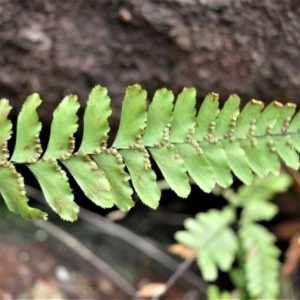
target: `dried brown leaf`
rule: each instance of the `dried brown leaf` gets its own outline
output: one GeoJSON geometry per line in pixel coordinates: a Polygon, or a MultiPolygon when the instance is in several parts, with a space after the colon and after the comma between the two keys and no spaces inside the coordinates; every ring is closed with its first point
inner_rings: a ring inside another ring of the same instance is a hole
{"type": "Polygon", "coordinates": [[[156,297],[161,295],[166,291],[167,287],[165,284],[161,283],[148,283],[139,289],[136,294],[138,297],[142,297],[147,298],[156,297]]]}
{"type": "Polygon", "coordinates": [[[197,251],[196,249],[188,247],[178,243],[176,243],[172,245],[168,249],[170,253],[177,255],[185,259],[188,259],[193,257],[196,255],[197,251]]]}

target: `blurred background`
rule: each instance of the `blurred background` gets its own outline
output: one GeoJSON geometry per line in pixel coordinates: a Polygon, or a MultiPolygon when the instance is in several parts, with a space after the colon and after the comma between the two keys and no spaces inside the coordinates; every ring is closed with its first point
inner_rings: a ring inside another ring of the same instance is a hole
{"type": "MultiPolygon", "coordinates": [[[[107,87],[112,101],[113,114],[110,120],[113,136],[118,127],[121,103],[125,88],[130,84],[139,83],[148,91],[149,101],[157,88],[166,87],[177,94],[185,87],[194,86],[197,90],[199,103],[208,92],[216,92],[224,100],[232,93],[238,94],[244,103],[252,98],[267,102],[274,100],[300,103],[300,7],[297,0],[263,0],[259,1],[245,0],[63,0],[0,0],[0,98],[8,98],[14,108],[11,116],[16,117],[26,96],[37,91],[44,101],[38,112],[44,125],[50,125],[53,110],[65,95],[75,93],[84,107],[90,90],[97,84],[107,87]]],[[[13,244],[11,226],[2,226],[1,247],[6,248],[0,254],[13,253],[13,258],[6,257],[4,261],[15,261],[0,269],[0,299],[21,299],[36,298],[29,287],[38,284],[53,287],[62,278],[70,282],[72,275],[69,264],[60,269],[56,268],[66,261],[61,251],[51,258],[49,267],[31,266],[32,275],[26,287],[14,291],[15,283],[21,280],[17,272],[11,275],[9,284],[3,279],[8,277],[4,271],[18,261],[22,272],[29,272],[23,265],[31,261],[44,260],[36,253],[28,254],[32,240],[34,249],[45,249],[48,256],[55,254],[48,250],[59,246],[41,246],[39,238],[35,239],[37,229],[32,225],[18,221],[19,226],[24,229],[25,224],[33,227],[28,239],[21,239],[26,244],[13,244]]],[[[161,247],[171,243],[174,231],[179,229],[185,217],[212,207],[222,207],[224,200],[203,193],[196,188],[193,194],[188,200],[179,200],[171,191],[163,195],[162,206],[156,214],[139,205],[123,221],[126,226],[139,234],[155,240],[161,247]]],[[[73,271],[86,288],[87,295],[57,287],[58,298],[78,297],[103,298],[123,298],[122,294],[115,294],[114,286],[102,279],[90,279],[73,271]],[[100,293],[107,288],[107,294],[100,293]],[[98,283],[92,284],[89,279],[98,283]]],[[[155,272],[149,267],[150,261],[141,258],[135,253],[121,258],[121,262],[133,255],[137,260],[126,267],[134,266],[136,274],[128,278],[136,288],[142,278],[149,278],[163,282],[167,277],[163,272],[155,272]],[[141,268],[139,260],[144,260],[141,268]]],[[[99,248],[108,239],[100,236],[95,237],[96,228],[74,230],[80,225],[68,226],[69,233],[84,231],[85,240],[91,231],[90,244],[99,248]]],[[[89,204],[80,194],[76,200],[81,205],[102,215],[107,213],[89,204]]],[[[186,283],[185,290],[175,289],[173,297],[179,299],[195,288],[186,283]]],[[[291,204],[287,211],[297,213],[299,208],[291,204]]],[[[108,245],[103,245],[105,251],[113,256],[108,245]]],[[[187,299],[202,296],[198,291],[187,299]]],[[[118,250],[123,249],[120,245],[114,246],[118,250]]],[[[75,253],[73,262],[79,260],[75,253]]],[[[91,274],[91,270],[85,270],[87,274],[91,274]]],[[[49,292],[50,297],[56,294],[49,292]]]]}

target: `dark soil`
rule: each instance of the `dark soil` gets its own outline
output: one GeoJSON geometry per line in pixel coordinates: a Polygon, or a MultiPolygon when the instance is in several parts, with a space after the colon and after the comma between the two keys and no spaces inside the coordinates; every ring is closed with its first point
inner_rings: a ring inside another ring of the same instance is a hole
{"type": "MultiPolygon", "coordinates": [[[[76,252],[76,245],[70,248],[65,243],[50,235],[43,229],[10,213],[0,204],[0,284],[0,299],[7,300],[18,299],[22,300],[45,299],[134,299],[119,287],[117,277],[113,280],[107,273],[106,269],[98,270],[94,263],[89,262],[76,252]]],[[[60,221],[50,212],[50,220],[81,243],[104,261],[136,289],[149,282],[165,282],[172,272],[139,250],[132,244],[123,241],[106,233],[98,228],[84,221],[78,221],[72,224],[60,221]]],[[[162,299],[197,299],[204,295],[200,287],[190,284],[188,280],[180,278],[174,287],[170,288],[162,299]]],[[[155,226],[151,215],[144,214],[149,221],[148,227],[138,216],[130,218],[131,222],[139,222],[139,232],[149,232],[160,229],[160,237],[164,236],[164,241],[159,244],[166,246],[171,243],[167,233],[171,230],[169,224],[160,223],[155,226]]]]}
{"type": "MultiPolygon", "coordinates": [[[[11,215],[5,213],[1,213],[2,225],[0,229],[1,240],[0,245],[0,299],[22,299],[26,300],[33,299],[125,299],[129,297],[115,286],[112,281],[79,256],[72,250],[50,236],[44,231],[30,223],[11,215]]],[[[98,241],[97,249],[100,252],[106,249],[101,247],[101,237],[98,241]]],[[[77,224],[77,231],[81,229],[77,224]]],[[[88,236],[88,229],[85,234],[88,236]]],[[[72,236],[75,231],[71,231],[72,236]]]]}

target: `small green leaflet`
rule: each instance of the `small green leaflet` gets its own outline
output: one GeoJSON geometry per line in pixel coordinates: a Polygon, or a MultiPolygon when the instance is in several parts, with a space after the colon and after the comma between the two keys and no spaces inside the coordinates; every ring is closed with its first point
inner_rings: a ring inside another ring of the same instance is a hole
{"type": "Polygon", "coordinates": [[[147,94],[145,90],[142,90],[139,85],[134,85],[127,88],[124,99],[122,105],[122,110],[120,124],[118,132],[115,140],[113,146],[122,149],[126,149],[133,145],[141,140],[141,135],[145,129],[147,116],[146,109],[146,98],[147,94]]]}
{"type": "Polygon", "coordinates": [[[262,150],[258,145],[253,146],[250,140],[246,139],[240,141],[240,146],[244,149],[246,157],[247,157],[249,165],[253,172],[257,174],[258,176],[262,178],[268,175],[269,171],[268,165],[262,150]]]}
{"type": "Polygon", "coordinates": [[[231,127],[233,130],[235,126],[231,126],[232,122],[232,121],[236,120],[239,114],[239,108],[240,100],[238,96],[236,95],[231,95],[227,100],[224,105],[222,109],[218,115],[218,119],[216,121],[215,129],[214,133],[214,137],[221,139],[225,136],[226,133],[230,132],[231,127]]]}
{"type": "Polygon", "coordinates": [[[222,145],[225,151],[227,156],[228,162],[230,168],[239,179],[244,183],[250,185],[253,179],[253,174],[249,166],[248,160],[243,149],[240,146],[239,142],[237,141],[231,141],[227,139],[223,141],[222,140],[222,145]]]}
{"type": "MultiPolygon", "coordinates": [[[[214,179],[218,185],[225,188],[229,186],[233,181],[229,166],[227,157],[222,145],[218,140],[214,138],[215,127],[217,122],[220,111],[219,106],[219,98],[218,94],[212,93],[206,96],[199,110],[197,117],[197,121],[193,137],[198,143],[214,175],[214,179]]],[[[210,176],[209,172],[207,176],[210,176]]]]}
{"type": "MultiPolygon", "coordinates": [[[[256,125],[256,121],[259,117],[264,106],[263,102],[262,102],[255,100],[250,100],[246,105],[238,117],[236,124],[234,133],[236,138],[244,139],[250,131],[251,127],[256,125]]],[[[254,127],[252,128],[255,129],[254,127]]]]}
{"type": "Polygon", "coordinates": [[[239,179],[246,184],[250,184],[253,179],[253,174],[249,166],[248,160],[243,149],[240,146],[239,142],[235,138],[235,123],[237,118],[239,114],[239,108],[240,100],[238,96],[232,95],[225,103],[218,117],[215,127],[214,138],[221,139],[221,143],[226,153],[227,158],[228,162],[230,168],[239,179]],[[228,138],[222,138],[227,136],[228,134],[228,138]]]}
{"type": "Polygon", "coordinates": [[[273,139],[271,135],[274,125],[276,122],[281,110],[284,106],[280,103],[274,101],[267,106],[262,112],[258,118],[255,125],[255,136],[257,136],[257,142],[263,153],[265,157],[267,165],[267,170],[275,175],[279,175],[280,167],[280,162],[276,153],[276,148],[274,147],[274,143],[273,139]]]}
{"type": "Polygon", "coordinates": [[[47,214],[43,212],[38,209],[30,207],[28,204],[29,199],[26,196],[23,177],[17,172],[14,166],[10,163],[6,163],[6,167],[0,167],[0,192],[6,204],[8,209],[12,212],[20,215],[27,220],[42,219],[47,219],[47,214]]]}
{"type": "Polygon", "coordinates": [[[150,151],[151,154],[158,165],[164,177],[169,184],[171,189],[176,192],[179,197],[186,198],[189,194],[191,189],[190,187],[188,178],[186,173],[186,169],[184,165],[183,160],[180,156],[175,148],[168,149],[166,146],[161,148],[151,148],[150,151]]]}
{"type": "Polygon", "coordinates": [[[216,121],[219,114],[219,95],[214,93],[210,93],[210,94],[206,96],[199,110],[197,117],[197,123],[195,129],[195,133],[194,138],[198,141],[203,141],[205,136],[206,136],[209,131],[210,127],[214,127],[216,121]]]}
{"type": "Polygon", "coordinates": [[[50,136],[48,146],[44,156],[47,159],[51,157],[57,159],[65,159],[64,155],[66,158],[71,155],[75,147],[73,135],[76,131],[78,127],[77,123],[78,118],[76,114],[80,106],[77,100],[77,96],[70,95],[65,97],[55,110],[53,114],[53,120],[52,120],[50,136]]]}
{"type": "Polygon", "coordinates": [[[96,162],[100,168],[104,173],[111,187],[111,191],[113,200],[115,204],[120,210],[124,211],[128,211],[134,204],[133,200],[132,200],[131,196],[133,192],[128,182],[130,178],[128,174],[124,169],[125,165],[123,164],[123,160],[120,156],[114,155],[109,149],[109,153],[104,152],[97,155],[93,155],[92,157],[96,162]]]}
{"type": "Polygon", "coordinates": [[[169,139],[170,143],[183,143],[187,137],[187,135],[194,135],[194,129],[196,121],[196,111],[195,107],[196,101],[196,90],[193,88],[184,88],[182,92],[179,95],[177,99],[176,104],[173,111],[173,118],[171,123],[171,127],[169,139]]]}
{"type": "Polygon", "coordinates": [[[85,109],[84,118],[84,131],[82,141],[79,150],[84,153],[91,154],[101,150],[101,143],[106,144],[108,138],[109,126],[108,122],[108,118],[111,114],[110,103],[110,99],[106,88],[97,85],[91,92],[85,109]]]}
{"type": "Polygon", "coordinates": [[[286,104],[288,105],[284,105],[282,109],[272,132],[281,134],[283,133],[286,135],[282,136],[275,135],[273,138],[275,148],[279,156],[285,161],[286,165],[292,168],[299,169],[299,157],[298,153],[294,150],[294,145],[291,138],[287,133],[288,127],[296,110],[296,106],[291,104],[286,104]]]}
{"type": "Polygon", "coordinates": [[[37,112],[36,111],[37,107],[41,104],[42,100],[40,98],[38,94],[33,94],[26,99],[19,114],[17,124],[17,132],[16,143],[13,155],[11,159],[16,162],[22,163],[23,162],[31,162],[31,160],[36,161],[39,157],[42,151],[39,139],[39,134],[43,125],[39,121],[37,112]]]}
{"type": "Polygon", "coordinates": [[[232,184],[233,180],[228,163],[227,157],[225,152],[220,142],[216,143],[218,144],[213,144],[205,142],[200,142],[199,144],[209,163],[214,174],[215,180],[217,184],[224,188],[228,187],[232,184]]]}
{"type": "Polygon", "coordinates": [[[9,113],[12,108],[9,104],[8,100],[4,99],[1,99],[0,102],[0,162],[2,159],[6,161],[7,157],[3,157],[3,155],[8,155],[7,142],[10,138],[12,133],[12,125],[11,121],[7,119],[9,113]]]}
{"type": "Polygon", "coordinates": [[[295,117],[291,120],[290,125],[288,129],[288,132],[290,132],[290,136],[292,140],[294,146],[298,153],[299,151],[300,153],[300,111],[298,111],[295,117]]]}
{"type": "Polygon", "coordinates": [[[208,193],[211,192],[215,185],[215,181],[214,174],[212,170],[211,166],[208,161],[204,154],[198,154],[193,146],[189,144],[180,144],[176,146],[176,147],[179,154],[183,159],[185,167],[198,186],[204,191],[208,193]]]}
{"type": "Polygon", "coordinates": [[[39,160],[39,161],[35,163],[28,166],[38,180],[46,200],[52,209],[64,220],[69,221],[73,221],[77,220],[77,216],[79,211],[78,205],[74,202],[74,198],[65,173],[59,166],[55,159],[50,158],[48,161],[39,160]]]}
{"type": "Polygon", "coordinates": [[[192,88],[185,88],[179,95],[176,102],[173,113],[173,119],[171,124],[170,137],[170,141],[173,145],[176,144],[176,148],[179,154],[183,159],[184,164],[188,172],[199,186],[202,189],[206,192],[210,192],[215,185],[214,175],[211,167],[206,158],[205,154],[197,152],[199,144],[197,142],[194,138],[196,118],[196,111],[195,107],[196,101],[196,91],[192,88]]]}
{"type": "Polygon", "coordinates": [[[164,129],[165,131],[166,141],[169,137],[167,136],[168,132],[168,129],[171,123],[172,119],[172,113],[174,96],[172,92],[165,89],[161,89],[156,92],[150,105],[148,110],[147,125],[142,139],[142,143],[146,146],[152,147],[157,144],[163,141],[164,135],[164,129]]]}
{"type": "Polygon", "coordinates": [[[104,174],[104,172],[99,169],[97,165],[89,156],[84,154],[81,152],[74,156],[62,162],[67,168],[81,188],[87,197],[96,204],[104,208],[109,208],[113,206],[113,202],[110,185],[104,174]]]}
{"type": "Polygon", "coordinates": [[[135,150],[121,150],[120,153],[123,157],[126,165],[129,171],[133,185],[137,193],[141,199],[143,203],[154,209],[157,209],[161,195],[161,193],[156,183],[156,175],[152,169],[148,157],[147,153],[142,152],[134,149],[135,150]]]}

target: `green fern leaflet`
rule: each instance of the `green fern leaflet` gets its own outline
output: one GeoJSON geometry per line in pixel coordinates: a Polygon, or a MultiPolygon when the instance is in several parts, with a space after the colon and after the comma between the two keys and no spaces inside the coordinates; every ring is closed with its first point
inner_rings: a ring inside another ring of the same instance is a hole
{"type": "Polygon", "coordinates": [[[174,103],[174,94],[166,89],[161,89],[156,92],[150,106],[146,106],[147,93],[138,84],[127,88],[122,106],[120,125],[116,138],[112,145],[107,144],[110,129],[108,119],[111,114],[110,101],[106,88],[97,86],[91,91],[83,119],[84,129],[83,138],[80,145],[76,145],[74,135],[78,128],[77,112],[80,106],[75,95],[66,96],[54,111],[49,142],[46,149],[42,149],[39,135],[42,128],[36,110],[42,101],[36,93],[27,98],[18,117],[16,135],[16,146],[11,156],[7,145],[12,133],[12,125],[8,117],[11,107],[6,99],[0,100],[0,192],[10,211],[21,215],[27,219],[46,218],[46,214],[36,209],[29,207],[23,177],[15,168],[15,164],[25,164],[37,179],[51,208],[64,219],[70,221],[76,220],[79,208],[75,202],[67,176],[73,176],[88,198],[101,207],[108,208],[114,205],[126,212],[135,204],[132,198],[133,189],[145,204],[154,209],[158,207],[161,194],[156,182],[156,175],[150,162],[154,160],[171,188],[179,196],[185,198],[190,192],[189,175],[204,192],[210,193],[216,184],[224,188],[232,184],[232,173],[246,184],[251,184],[254,174],[264,178],[268,173],[279,174],[280,159],[293,169],[299,169],[300,137],[299,139],[300,113],[294,117],[296,106],[289,103],[285,105],[274,101],[265,108],[262,102],[252,100],[240,111],[240,98],[235,95],[230,96],[223,108],[219,107],[218,94],[208,94],[197,113],[195,108],[196,100],[196,93],[194,88],[184,88],[174,103]]]}
{"type": "Polygon", "coordinates": [[[286,174],[282,173],[278,176],[270,175],[263,179],[256,177],[250,186],[242,185],[236,192],[230,189],[223,190],[219,188],[215,189],[214,193],[219,193],[230,202],[221,210],[211,209],[206,212],[199,213],[193,218],[189,218],[184,221],[185,230],[175,232],[175,239],[180,243],[196,250],[196,261],[205,281],[215,281],[218,277],[219,269],[228,273],[236,289],[231,292],[220,292],[217,287],[213,285],[209,286],[208,293],[208,299],[276,299],[279,289],[280,262],[279,260],[280,252],[275,243],[276,237],[258,222],[271,220],[278,212],[277,206],[269,200],[273,198],[276,193],[285,193],[292,183],[291,178],[286,174]]]}

